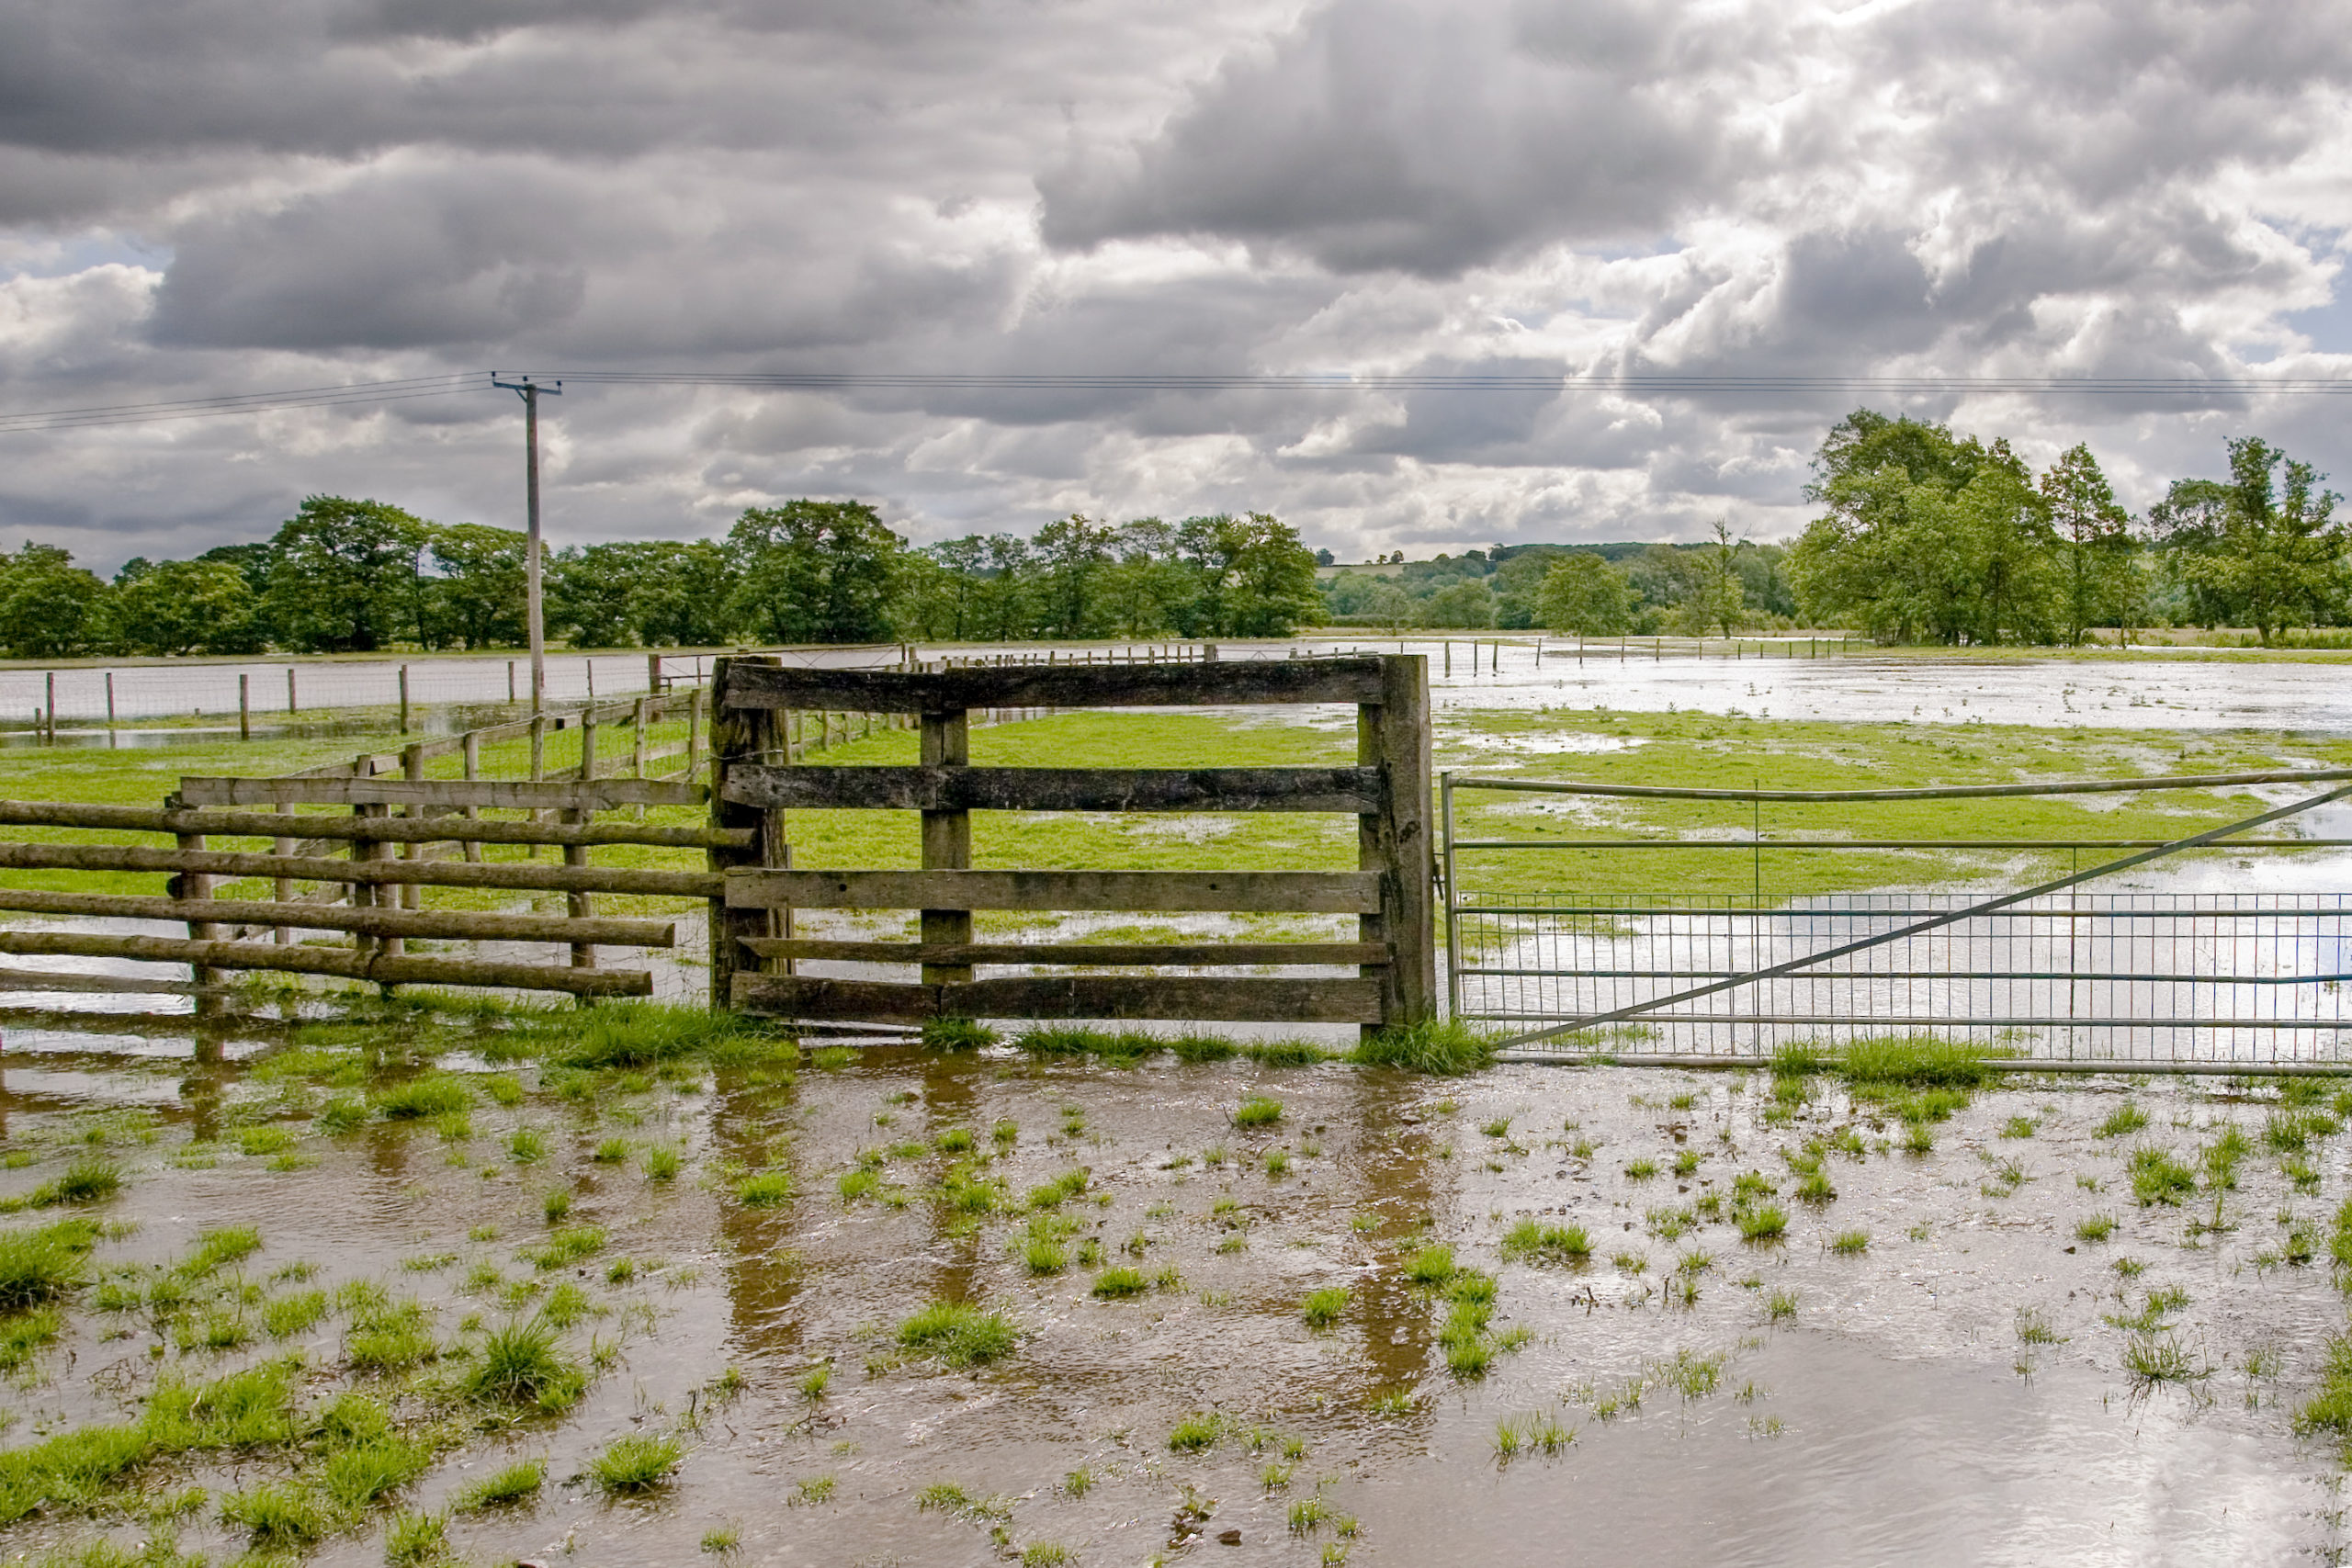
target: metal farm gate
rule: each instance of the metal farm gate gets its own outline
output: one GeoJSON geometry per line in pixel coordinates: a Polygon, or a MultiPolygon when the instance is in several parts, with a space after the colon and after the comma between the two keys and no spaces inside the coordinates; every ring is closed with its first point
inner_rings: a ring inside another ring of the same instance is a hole
{"type": "Polygon", "coordinates": [[[2342,1049],[2352,963],[2352,897],[2329,891],[2092,891],[2098,880],[2205,848],[2270,854],[2352,846],[2348,839],[2245,835],[2352,795],[2352,769],[1894,790],[1808,791],[1677,788],[1445,775],[1441,787],[1448,998],[1454,1017],[1511,1029],[1508,1049],[1546,1058],[1755,1063],[1783,1043],[1924,1033],[1973,1042],[2054,1068],[2223,1071],[2352,1065],[2342,1049]],[[2285,785],[2319,784],[2319,791],[2235,822],[2174,840],[1867,838],[1831,831],[1766,836],[1764,807],[2285,785]],[[1746,804],[1751,822],[1744,835],[1700,838],[1457,837],[1456,796],[1466,791],[1746,804]],[[1764,858],[1882,851],[2009,852],[2072,856],[2069,874],[1998,894],[1880,890],[1766,897],[1764,858]],[[1748,893],[1497,893],[1464,885],[1489,858],[1581,851],[1639,855],[1663,849],[1703,850],[1747,858],[1753,871],[1748,893]]]}

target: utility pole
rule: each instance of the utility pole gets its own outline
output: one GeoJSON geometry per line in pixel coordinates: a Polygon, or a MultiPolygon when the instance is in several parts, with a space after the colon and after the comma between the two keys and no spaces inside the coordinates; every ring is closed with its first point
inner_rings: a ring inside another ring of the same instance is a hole
{"type": "Polygon", "coordinates": [[[542,386],[526,376],[519,381],[498,380],[493,371],[492,387],[517,391],[525,405],[526,419],[526,615],[531,671],[531,712],[536,716],[542,711],[545,689],[541,546],[537,438],[537,400],[540,395],[561,395],[560,380],[542,386]]]}

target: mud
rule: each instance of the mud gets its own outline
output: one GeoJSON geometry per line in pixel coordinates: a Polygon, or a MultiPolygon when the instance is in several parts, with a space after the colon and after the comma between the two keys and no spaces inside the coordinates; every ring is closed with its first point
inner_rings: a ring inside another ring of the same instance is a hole
{"type": "MultiPolygon", "coordinates": [[[[763,1084],[743,1071],[608,1077],[587,1102],[549,1097],[526,1064],[517,1104],[477,1103],[464,1136],[380,1120],[340,1136],[317,1130],[318,1083],[266,1065],[284,1046],[263,1034],[197,1042],[154,1023],[107,1032],[13,1025],[0,1084],[0,1134],[32,1162],[0,1173],[0,1194],[25,1193],[99,1137],[127,1169],[122,1193],[91,1212],[130,1228],[98,1249],[97,1267],[182,1256],[200,1228],[250,1223],[264,1235],[248,1279],[308,1261],[323,1287],[370,1277],[433,1303],[445,1339],[575,1283],[596,1307],[567,1337],[611,1359],[571,1414],[475,1435],[402,1497],[426,1510],[512,1456],[545,1455],[552,1483],[536,1506],[452,1518],[451,1542],[474,1562],[695,1562],[707,1531],[737,1531],[733,1562],[984,1564],[1058,1545],[1078,1563],[1535,1562],[2271,1562],[2342,1549],[2339,1463],[2291,1428],[2344,1309],[2325,1266],[2280,1260],[2292,1229],[2324,1231],[2346,1182],[2342,1136],[2315,1142],[2302,1190],[2262,1146],[2273,1090],[2209,1082],[2023,1082],[1984,1092],[1909,1154],[1903,1126],[1820,1078],[1802,1104],[1774,1100],[1767,1076],[1509,1066],[1463,1080],[1152,1057],[1131,1070],[994,1051],[949,1057],[892,1048],[763,1084]],[[899,1348],[894,1325],[930,1299],[979,1303],[1019,1326],[1009,1358],[957,1371],[899,1348]],[[1405,1274],[1428,1242],[1497,1280],[1485,1374],[1447,1370],[1444,1303],[1405,1274]],[[2256,1143],[2229,1190],[2140,1208],[2123,1166],[2141,1142],[2193,1156],[2233,1121],[2256,1143]],[[577,1476],[615,1437],[677,1430],[690,1448],[673,1483],[639,1501],[608,1502],[577,1476]],[[1788,1232],[1767,1244],[1687,1211],[1752,1171],[1775,1187],[1788,1232]],[[2121,1361],[2150,1291],[2188,1293],[2161,1323],[2197,1376],[2149,1385],[2121,1361]],[[560,1189],[606,1245],[573,1268],[537,1271],[515,1249],[546,1237],[545,1195],[560,1189]],[[1579,1266],[1505,1260],[1500,1239],[1524,1218],[1585,1228],[1593,1256],[1579,1266]],[[969,1129],[1005,1212],[972,1215],[940,1195],[955,1130],[969,1129]],[[1835,1200],[1807,1204],[1783,1153],[1848,1127],[1860,1151],[1826,1157],[1835,1200]],[[1019,1248],[1037,1214],[1069,1218],[1065,1270],[1031,1274],[1019,1248]],[[684,1152],[673,1181],[593,1156],[613,1136],[684,1152]],[[730,1172],[776,1164],[794,1175],[788,1204],[744,1207],[730,1172]],[[1498,1424],[1546,1418],[1572,1441],[1498,1456],[1498,1424]],[[1174,1278],[1118,1300],[1090,1293],[1114,1263],[1174,1278]],[[1088,1189],[1051,1211],[1027,1207],[1032,1190],[1082,1167],[1088,1189]],[[298,1139],[288,1157],[240,1154],[243,1129],[279,1126],[298,1139]],[[1329,1286],[1350,1293],[1330,1327],[1307,1327],[1302,1300],[1329,1286]],[[918,1504],[944,1483],[987,1505],[970,1519],[918,1504]],[[1252,1092],[1283,1102],[1272,1126],[1236,1127],[1231,1113],[1252,1092]],[[1217,1436],[1199,1453],[1170,1450],[1180,1422],[1215,1416],[1217,1436]],[[2132,1136],[2094,1135],[2128,1096],[2152,1118],[2132,1136]],[[869,1194],[844,1201],[837,1183],[864,1158],[880,1172],[869,1194]],[[543,1134],[543,1159],[510,1157],[516,1127],[543,1134]],[[2105,1242],[2075,1234],[2095,1213],[2119,1222],[2105,1242]],[[829,1362],[821,1397],[799,1385],[829,1362]]],[[[62,1338],[6,1389],[7,1442],[122,1416],[159,1366],[208,1377],[284,1347],[183,1352],[142,1315],[97,1312],[85,1295],[62,1338]]],[[[0,1552],[152,1529],[102,1516],[0,1530],[0,1552]]],[[[300,1339],[315,1393],[334,1387],[340,1328],[333,1319],[300,1339]]],[[[382,1517],[318,1550],[321,1563],[380,1562],[382,1517]]],[[[221,1561],[244,1546],[206,1510],[178,1540],[221,1561]]],[[[259,1460],[195,1474],[217,1492],[270,1472],[259,1460]]]]}

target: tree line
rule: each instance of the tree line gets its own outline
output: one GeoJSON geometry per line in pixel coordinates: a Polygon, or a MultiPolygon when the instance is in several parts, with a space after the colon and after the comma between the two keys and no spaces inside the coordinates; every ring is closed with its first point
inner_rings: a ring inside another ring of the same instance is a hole
{"type": "MultiPolygon", "coordinates": [[[[744,511],[724,540],[613,542],[554,549],[544,560],[544,615],[549,637],[587,648],[1042,638],[1283,636],[1323,618],[1313,558],[1291,526],[1264,513],[1108,524],[1075,514],[1046,525],[1032,539],[997,534],[911,549],[865,502],[805,501],[744,511]]],[[[526,536],[481,525],[433,523],[383,502],[313,495],[267,541],[225,546],[187,560],[130,560],[110,581],[74,565],[67,550],[34,542],[0,558],[0,645],[14,657],[505,649],[525,643],[526,536]]]]}
{"type": "Polygon", "coordinates": [[[2002,437],[1987,443],[1936,423],[1859,410],[1839,422],[1821,444],[1805,494],[1824,511],[1789,547],[1736,540],[1724,524],[1701,546],[1501,547],[1388,572],[1344,571],[1329,588],[1335,612],[1357,623],[1431,626],[1537,626],[1585,636],[1721,633],[1802,625],[1854,628],[1887,644],[2082,644],[2095,630],[2186,626],[2250,627],[2267,647],[2292,629],[2352,624],[2352,540],[2318,471],[2256,436],[2227,442],[2228,479],[2179,479],[2138,519],[2120,505],[2088,445],[2076,444],[2037,476],[2002,437]]]}

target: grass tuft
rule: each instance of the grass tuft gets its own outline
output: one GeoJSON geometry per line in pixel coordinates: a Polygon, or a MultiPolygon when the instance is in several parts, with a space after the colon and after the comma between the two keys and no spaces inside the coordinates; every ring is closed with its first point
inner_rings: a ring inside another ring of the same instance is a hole
{"type": "Polygon", "coordinates": [[[900,1348],[936,1356],[950,1368],[964,1368],[1001,1359],[1013,1351],[1018,1333],[1016,1325],[1004,1315],[966,1303],[936,1300],[901,1322],[896,1336],[900,1348]]]}
{"type": "Polygon", "coordinates": [[[547,1466],[544,1460],[532,1460],[511,1465],[467,1486],[457,1495],[450,1505],[455,1512],[468,1513],[516,1505],[536,1498],[545,1483],[547,1466]]]}
{"type": "Polygon", "coordinates": [[[1346,1310],[1351,1294],[1345,1288],[1332,1287],[1312,1292],[1304,1300],[1301,1310],[1303,1319],[1311,1329],[1325,1329],[1337,1323],[1346,1310]]]}
{"type": "Polygon", "coordinates": [[[0,1309],[15,1310],[54,1300],[84,1282],[85,1260],[97,1237],[97,1225],[86,1220],[71,1219],[42,1226],[0,1231],[0,1309]]]}
{"type": "Polygon", "coordinates": [[[633,1435],[617,1439],[590,1462],[587,1474],[610,1496],[640,1494],[666,1485],[684,1455],[684,1446],[673,1437],[633,1435]]]}
{"type": "Polygon", "coordinates": [[[464,1384],[467,1393],[482,1403],[529,1405],[551,1414],[571,1407],[587,1388],[586,1372],[560,1348],[558,1332],[548,1323],[537,1318],[512,1322],[487,1334],[464,1384]]]}
{"type": "Polygon", "coordinates": [[[1593,1248],[1589,1235],[1582,1226],[1544,1224],[1530,1218],[1515,1224],[1503,1235],[1500,1254],[1507,1259],[1535,1263],[1575,1264],[1588,1260],[1593,1248]]]}
{"type": "Polygon", "coordinates": [[[1358,1065],[1445,1077],[1460,1076],[1491,1066],[1497,1050],[1492,1038],[1460,1021],[1430,1020],[1381,1031],[1361,1043],[1348,1058],[1358,1065]]]}

